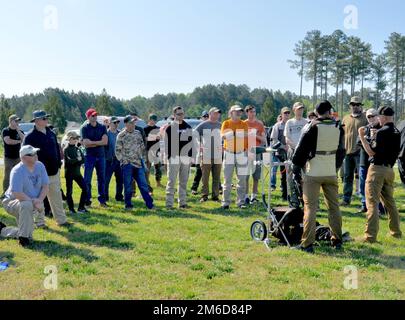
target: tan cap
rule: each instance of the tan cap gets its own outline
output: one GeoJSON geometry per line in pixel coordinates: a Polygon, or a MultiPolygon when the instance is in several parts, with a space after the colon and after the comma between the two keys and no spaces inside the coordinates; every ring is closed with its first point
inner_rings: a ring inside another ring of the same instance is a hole
{"type": "Polygon", "coordinates": [[[17,115],[14,114],[9,117],[9,122],[14,121],[21,121],[21,117],[20,119],[17,115]]]}
{"type": "Polygon", "coordinates": [[[26,145],[26,146],[21,147],[20,152],[19,151],[20,157],[21,157],[29,155],[36,155],[40,150],[39,148],[35,148],[30,145],[26,145]]]}
{"type": "Polygon", "coordinates": [[[362,99],[360,97],[356,96],[354,96],[353,98],[352,96],[350,103],[348,104],[359,104],[363,105],[362,99]]]}
{"type": "Polygon", "coordinates": [[[291,113],[291,109],[287,107],[285,107],[281,109],[281,114],[280,112],[281,115],[287,112],[291,113]]]}
{"type": "Polygon", "coordinates": [[[301,102],[296,102],[293,107],[294,112],[296,110],[305,108],[304,104],[301,102]]]}
{"type": "Polygon", "coordinates": [[[378,116],[378,111],[375,109],[370,109],[368,110],[367,110],[366,114],[367,118],[369,116],[378,116]]]}
{"type": "Polygon", "coordinates": [[[238,105],[235,105],[231,107],[230,112],[239,111],[243,111],[243,108],[242,107],[238,105]]]}
{"type": "Polygon", "coordinates": [[[221,110],[215,107],[214,107],[210,109],[209,112],[210,113],[221,113],[221,110]]]}

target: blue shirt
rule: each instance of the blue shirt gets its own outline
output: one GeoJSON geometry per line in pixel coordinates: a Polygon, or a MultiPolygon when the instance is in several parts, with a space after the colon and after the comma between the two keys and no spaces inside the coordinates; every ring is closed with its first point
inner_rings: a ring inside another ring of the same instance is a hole
{"type": "Polygon", "coordinates": [[[10,186],[5,195],[9,199],[13,198],[12,195],[13,192],[23,193],[29,197],[35,199],[39,197],[43,186],[49,185],[49,178],[44,165],[42,162],[37,161],[32,172],[28,169],[28,167],[21,162],[12,169],[10,177],[10,186]]]}
{"type": "Polygon", "coordinates": [[[108,144],[105,148],[105,152],[106,158],[107,161],[111,161],[114,159],[115,155],[115,149],[117,137],[120,132],[121,131],[117,130],[116,133],[112,133],[109,129],[107,133],[108,137],[108,144]]]}
{"type": "MultiPolygon", "coordinates": [[[[87,122],[82,126],[81,131],[81,136],[83,140],[88,139],[92,141],[101,141],[103,136],[107,134],[107,130],[105,126],[98,123],[94,128],[89,122],[87,122]]],[[[86,148],[86,156],[103,157],[105,157],[105,148],[104,146],[100,146],[98,147],[90,148],[86,148]]]]}

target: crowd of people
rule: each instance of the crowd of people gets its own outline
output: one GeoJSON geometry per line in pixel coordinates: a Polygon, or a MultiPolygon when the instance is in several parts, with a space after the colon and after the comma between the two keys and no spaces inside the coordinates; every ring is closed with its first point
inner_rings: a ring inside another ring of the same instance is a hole
{"type": "MultiPolygon", "coordinates": [[[[255,147],[272,146],[278,150],[274,155],[274,161],[284,163],[288,158],[292,163],[292,175],[302,184],[304,207],[304,235],[299,249],[312,253],[315,239],[316,213],[319,208],[320,189],[322,188],[329,213],[329,222],[332,233],[332,245],[339,250],[342,246],[342,221],[340,206],[351,206],[355,176],[359,176],[363,212],[367,212],[367,227],[363,240],[372,243],[377,241],[380,213],[388,214],[390,231],[393,237],[401,237],[399,214],[394,199],[394,165],[398,157],[400,146],[400,135],[393,122],[394,111],[389,107],[382,107],[378,110],[371,109],[364,112],[361,98],[353,97],[349,103],[351,113],[339,122],[329,101],[323,101],[304,118],[305,106],[300,102],[282,109],[276,124],[269,131],[258,118],[254,106],[241,107],[237,105],[230,107],[227,119],[222,120],[222,111],[215,107],[202,114],[202,121],[194,130],[187,121],[185,110],[179,106],[174,108],[170,121],[163,127],[157,127],[157,115],[151,114],[144,130],[137,125],[138,116],[134,114],[125,117],[123,130],[118,130],[120,119],[111,116],[105,123],[98,123],[98,112],[93,107],[86,112],[86,121],[81,128],[80,135],[73,131],[67,133],[68,144],[62,149],[49,122],[50,116],[42,110],[33,112],[34,129],[25,135],[19,128],[20,117],[14,115],[9,118],[9,127],[3,130],[5,174],[3,184],[3,205],[6,211],[17,218],[17,227],[7,227],[0,222],[1,237],[17,238],[24,247],[31,243],[34,228],[45,228],[45,204],[47,200],[56,224],[63,227],[70,226],[64,207],[60,171],[64,163],[66,187],[66,203],[71,215],[76,213],[73,197],[73,181],[81,188],[80,200],[77,211],[81,214],[89,214],[92,207],[92,181],[95,168],[97,179],[98,202],[101,208],[108,208],[112,196],[129,211],[135,209],[132,200],[137,188],[148,210],[155,210],[150,174],[153,167],[157,189],[162,187],[162,171],[167,172],[165,209],[174,209],[176,192],[178,209],[188,209],[187,189],[192,165],[197,166],[192,190],[193,194],[198,194],[198,185],[202,182],[200,202],[221,202],[222,210],[229,210],[232,204],[232,189],[236,188],[236,207],[243,209],[258,201],[258,187],[262,174],[262,155],[254,153],[255,147]],[[339,204],[338,171],[343,173],[344,181],[343,201],[339,204]],[[113,176],[115,180],[115,195],[110,195],[109,189],[113,176]],[[84,165],[84,177],[80,171],[84,165]]],[[[286,168],[280,166],[282,199],[288,200],[286,168]]],[[[277,189],[277,166],[271,172],[271,188],[277,189]]]]}

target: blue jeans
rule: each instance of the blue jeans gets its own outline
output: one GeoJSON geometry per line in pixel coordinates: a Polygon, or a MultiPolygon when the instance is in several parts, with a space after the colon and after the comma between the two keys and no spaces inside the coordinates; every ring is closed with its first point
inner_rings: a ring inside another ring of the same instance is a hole
{"type": "Polygon", "coordinates": [[[344,195],[343,199],[345,202],[350,204],[352,199],[353,189],[354,178],[356,169],[359,168],[360,156],[359,154],[349,154],[351,155],[346,155],[346,157],[344,163],[344,195]]]}
{"type": "Polygon", "coordinates": [[[364,206],[366,205],[365,189],[366,179],[367,179],[368,167],[361,166],[359,170],[360,188],[361,197],[361,201],[364,206]]]}
{"type": "Polygon", "coordinates": [[[133,208],[132,201],[132,197],[133,191],[132,182],[134,178],[142,195],[142,196],[148,209],[152,209],[154,207],[152,198],[149,193],[148,183],[147,182],[144,168],[137,168],[130,164],[122,166],[122,170],[124,183],[124,189],[125,197],[124,195],[125,204],[126,208],[133,208]]]}
{"type": "Polygon", "coordinates": [[[94,168],[96,169],[98,188],[98,201],[102,204],[106,204],[105,191],[105,180],[106,164],[105,157],[97,157],[86,154],[84,168],[85,166],[84,176],[84,180],[86,185],[87,191],[87,202],[90,202],[92,197],[91,194],[91,184],[94,168]]]}
{"type": "Polygon", "coordinates": [[[118,202],[123,200],[123,179],[121,167],[120,162],[115,158],[111,161],[107,160],[106,163],[106,190],[105,192],[106,200],[109,201],[109,187],[113,173],[115,175],[116,185],[116,191],[115,198],[118,202]]]}
{"type": "MultiPolygon", "coordinates": [[[[275,188],[276,188],[277,180],[277,175],[278,167],[274,167],[272,168],[271,177],[271,186],[275,188]]],[[[273,155],[273,160],[272,158],[273,163],[276,162],[278,162],[278,158],[273,155]]]]}

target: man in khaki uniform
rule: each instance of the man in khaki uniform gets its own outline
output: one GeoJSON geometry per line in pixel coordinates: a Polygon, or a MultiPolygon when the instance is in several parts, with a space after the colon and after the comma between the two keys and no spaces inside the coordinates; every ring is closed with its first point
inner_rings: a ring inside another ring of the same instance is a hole
{"type": "Polygon", "coordinates": [[[49,190],[49,179],[44,165],[38,161],[37,152],[40,150],[28,145],[21,148],[20,153],[21,162],[11,170],[10,186],[6,193],[3,202],[4,209],[16,218],[18,227],[7,227],[0,222],[0,233],[3,238],[17,238],[22,246],[28,246],[31,241],[34,228],[34,214],[44,213],[44,206],[43,202],[49,190]]]}
{"type": "Polygon", "coordinates": [[[310,253],[314,253],[313,244],[315,242],[316,226],[316,214],[318,206],[320,193],[320,189],[322,186],[329,214],[329,222],[332,233],[332,245],[337,249],[341,249],[342,245],[342,220],[338,200],[338,190],[337,169],[342,163],[345,155],[344,142],[344,132],[339,123],[332,119],[331,115],[332,105],[327,101],[323,101],[317,106],[316,110],[318,118],[314,120],[303,129],[303,134],[292,159],[294,175],[299,176],[306,165],[303,188],[304,208],[304,231],[301,245],[296,248],[310,253]]]}
{"type": "Polygon", "coordinates": [[[395,174],[393,168],[398,158],[400,150],[400,144],[401,136],[394,124],[394,110],[389,107],[381,107],[378,111],[380,124],[383,127],[374,133],[371,142],[368,142],[365,137],[365,133],[366,129],[364,127],[359,129],[359,135],[364,148],[370,157],[371,166],[370,166],[366,182],[366,204],[368,209],[367,214],[367,225],[365,233],[364,242],[372,243],[376,242],[379,229],[379,203],[381,198],[386,209],[389,219],[390,235],[396,238],[401,238],[402,234],[400,227],[400,219],[394,197],[394,188],[395,174]]]}

